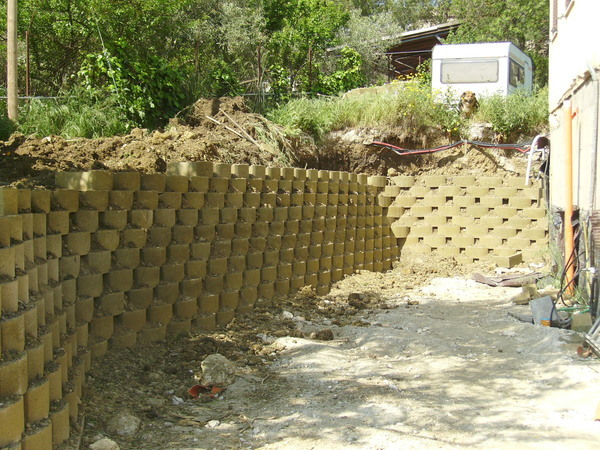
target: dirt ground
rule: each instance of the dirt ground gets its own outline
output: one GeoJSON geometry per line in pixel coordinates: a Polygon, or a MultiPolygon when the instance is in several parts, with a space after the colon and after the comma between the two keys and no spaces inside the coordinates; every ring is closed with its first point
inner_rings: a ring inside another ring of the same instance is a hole
{"type": "Polygon", "coordinates": [[[271,307],[259,308],[254,315],[215,333],[176,336],[164,344],[114,352],[94,364],[85,389],[85,427],[81,436],[74,435],[71,445],[80,438],[83,449],[103,437],[110,437],[123,449],[303,448],[541,448],[596,448],[600,422],[594,422],[595,409],[600,401],[600,366],[597,359],[580,359],[575,350],[583,339],[575,332],[520,322],[513,314],[528,313],[528,306],[516,306],[509,300],[520,289],[491,287],[471,281],[470,272],[493,274],[492,266],[455,266],[446,260],[433,261],[432,256],[410,256],[411,265],[401,262],[389,273],[359,273],[341,281],[328,296],[317,297],[308,289],[271,307]],[[202,359],[219,352],[237,365],[237,379],[220,397],[208,402],[192,399],[186,392],[196,381],[202,359]],[[142,420],[139,431],[130,438],[107,433],[107,423],[114,414],[126,412],[142,420]]]}
{"type": "Polygon", "coordinates": [[[398,130],[348,129],[331,133],[318,146],[307,136],[289,137],[282,128],[248,109],[242,97],[230,98],[200,100],[163,130],[133,129],[129,135],[95,139],[67,139],[57,136],[33,138],[15,134],[6,142],[0,142],[0,186],[27,187],[53,187],[55,171],[76,171],[99,170],[127,171],[132,170],[148,173],[165,172],[167,162],[196,161],[212,161],[277,166],[291,166],[385,175],[391,167],[401,174],[500,174],[504,176],[525,176],[526,157],[512,150],[485,150],[465,146],[434,154],[400,156],[390,150],[372,145],[372,141],[381,141],[409,148],[449,144],[451,140],[441,134],[440,130],[432,130],[424,141],[416,144],[398,130]]]}

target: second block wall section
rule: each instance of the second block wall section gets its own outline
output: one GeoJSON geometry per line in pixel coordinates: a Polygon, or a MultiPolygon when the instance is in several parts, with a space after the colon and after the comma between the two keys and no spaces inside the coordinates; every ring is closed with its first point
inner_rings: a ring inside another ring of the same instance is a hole
{"type": "Polygon", "coordinates": [[[523,261],[530,262],[541,258],[548,247],[548,218],[540,184],[526,186],[524,178],[506,178],[489,176],[479,177],[468,175],[458,176],[426,175],[422,176],[399,176],[391,178],[391,182],[380,195],[380,203],[388,208],[387,213],[394,233],[403,249],[410,249],[426,253],[435,251],[447,257],[452,257],[460,263],[470,263],[480,260],[491,260],[502,266],[512,266],[523,261]]]}
{"type": "Polygon", "coordinates": [[[89,299],[94,312],[90,327],[91,336],[117,346],[133,346],[138,341],[162,340],[168,332],[188,331],[193,325],[208,329],[229,323],[236,315],[250,312],[257,303],[269,304],[274,298],[286,296],[305,286],[312,286],[320,294],[328,292],[331,284],[360,269],[379,271],[390,269],[399,252],[397,241],[376,198],[387,182],[385,178],[339,172],[197,162],[170,164],[166,174],[112,173],[107,172],[63,173],[57,175],[57,185],[67,192],[79,191],[80,205],[68,214],[72,229],[65,239],[82,268],[77,276],[78,292],[82,299],[89,299]],[[86,242],[81,245],[77,243],[80,237],[86,242]]]}

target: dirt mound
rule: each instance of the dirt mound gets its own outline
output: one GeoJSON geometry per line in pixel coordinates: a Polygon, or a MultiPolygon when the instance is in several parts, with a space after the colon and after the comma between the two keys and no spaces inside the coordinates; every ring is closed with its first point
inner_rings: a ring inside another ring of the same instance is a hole
{"type": "Polygon", "coordinates": [[[95,139],[67,139],[57,136],[48,136],[40,139],[14,134],[8,142],[0,142],[0,184],[21,187],[53,187],[55,171],[85,171],[89,170],[138,171],[146,173],[165,172],[167,162],[196,161],[208,161],[276,166],[291,166],[385,175],[391,168],[402,174],[418,175],[424,173],[455,175],[460,174],[488,174],[499,173],[505,176],[523,176],[526,168],[526,157],[513,151],[489,150],[461,147],[440,153],[406,156],[399,155],[388,149],[371,145],[373,141],[382,141],[405,147],[418,148],[434,143],[440,145],[449,143],[433,129],[427,142],[412,142],[409,136],[400,135],[396,130],[347,129],[331,133],[317,146],[310,137],[289,137],[284,130],[261,115],[251,112],[241,97],[228,98],[201,99],[173,119],[165,129],[151,132],[144,129],[133,129],[129,135],[95,139]]]}
{"type": "MultiPolygon", "coordinates": [[[[167,162],[188,161],[208,161],[278,166],[287,166],[296,164],[295,154],[299,153],[280,127],[261,116],[250,112],[241,97],[225,99],[198,100],[183,117],[172,119],[166,129],[150,132],[144,129],[133,129],[129,135],[95,139],[67,139],[57,136],[49,136],[39,139],[16,134],[9,141],[0,143],[0,184],[24,187],[53,187],[55,171],[113,170],[118,171],[134,170],[146,173],[165,172],[167,162]]],[[[310,146],[303,151],[311,152],[310,146]]]]}

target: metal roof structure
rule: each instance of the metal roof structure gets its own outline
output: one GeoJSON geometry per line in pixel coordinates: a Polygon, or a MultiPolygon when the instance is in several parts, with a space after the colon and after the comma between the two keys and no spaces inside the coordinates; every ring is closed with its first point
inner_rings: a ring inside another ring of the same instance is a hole
{"type": "MultiPolygon", "coordinates": [[[[461,22],[455,21],[445,23],[417,30],[405,32],[397,36],[399,43],[389,47],[385,54],[388,59],[388,79],[391,81],[401,76],[411,75],[416,73],[416,68],[422,63],[431,58],[433,47],[438,44],[443,43],[443,39],[447,38],[449,34],[460,26],[461,22]]],[[[390,40],[395,39],[390,36],[390,40]]]]}

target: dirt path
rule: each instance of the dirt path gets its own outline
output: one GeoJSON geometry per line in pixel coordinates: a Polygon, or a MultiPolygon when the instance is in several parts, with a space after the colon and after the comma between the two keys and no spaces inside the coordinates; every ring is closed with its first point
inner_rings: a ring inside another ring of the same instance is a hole
{"type": "MultiPolygon", "coordinates": [[[[444,448],[465,447],[488,448],[596,448],[600,424],[592,420],[600,398],[600,366],[597,359],[580,360],[574,350],[581,340],[575,333],[518,322],[509,312],[526,312],[528,308],[513,306],[509,299],[516,292],[510,288],[490,288],[462,277],[434,279],[420,287],[410,285],[413,279],[397,269],[386,274],[363,274],[350,277],[327,297],[313,299],[308,308],[294,301],[282,305],[267,323],[278,323],[269,331],[254,330],[255,339],[265,344],[259,351],[263,365],[239,364],[240,376],[221,398],[205,404],[192,399],[175,406],[172,399],[180,393],[168,389],[168,379],[128,395],[123,384],[116,402],[95,398],[111,411],[128,410],[142,417],[142,426],[135,438],[113,438],[124,448],[444,448]],[[292,337],[324,329],[332,329],[335,338],[329,341],[292,337]],[[347,298],[351,292],[368,294],[344,306],[336,306],[336,299],[347,298]],[[294,332],[274,330],[283,323],[294,332]],[[148,402],[158,407],[149,414],[148,402]]],[[[89,409],[90,421],[85,440],[89,444],[105,434],[100,417],[89,409]]],[[[99,379],[92,377],[92,391],[100,395],[99,379]]]]}

